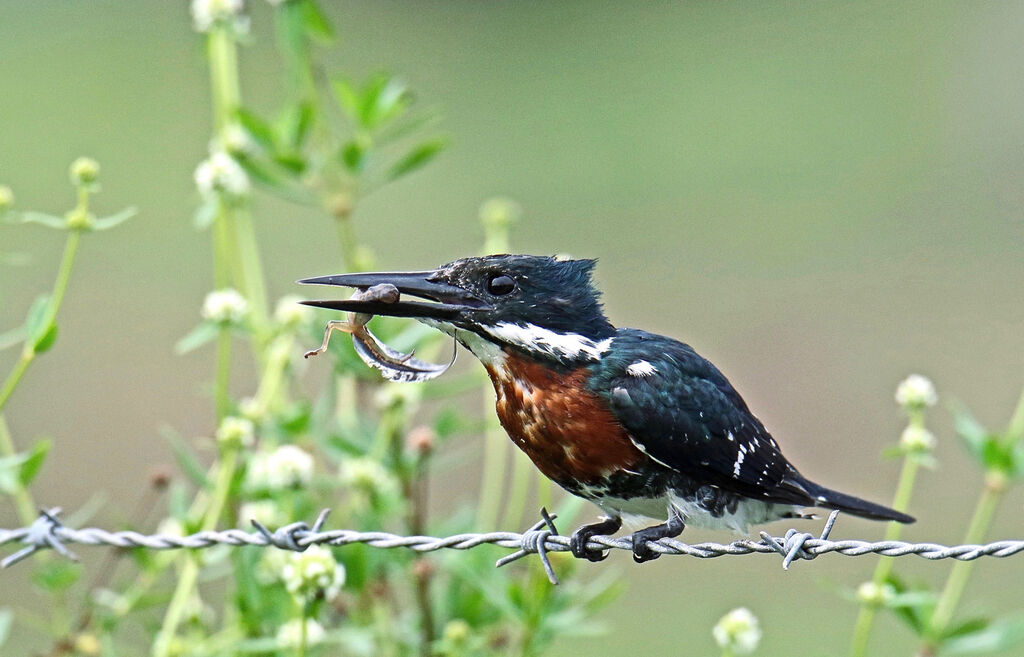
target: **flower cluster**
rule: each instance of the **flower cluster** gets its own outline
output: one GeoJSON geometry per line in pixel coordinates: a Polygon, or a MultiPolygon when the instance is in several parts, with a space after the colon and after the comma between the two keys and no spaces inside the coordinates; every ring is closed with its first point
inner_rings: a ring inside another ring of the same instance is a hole
{"type": "Polygon", "coordinates": [[[312,481],[314,465],[313,457],[306,451],[294,445],[282,445],[271,451],[261,451],[253,455],[246,472],[246,480],[249,488],[259,490],[280,490],[307,485],[312,481]]]}
{"type": "Polygon", "coordinates": [[[338,563],[329,549],[318,545],[308,547],[307,551],[292,554],[281,574],[287,590],[298,599],[312,599],[322,596],[329,601],[337,597],[346,575],[344,566],[338,563]]]}
{"type": "Polygon", "coordinates": [[[732,610],[720,619],[712,631],[713,637],[720,648],[733,654],[740,655],[750,654],[756,649],[762,634],[758,620],[747,608],[741,607],[732,610]]]}
{"type": "Polygon", "coordinates": [[[205,197],[210,197],[218,193],[224,194],[230,197],[242,197],[249,193],[251,186],[248,176],[245,171],[232,155],[224,150],[214,149],[208,158],[199,164],[194,173],[194,181],[201,195],[205,197]]]}
{"type": "Polygon", "coordinates": [[[248,303],[240,293],[233,289],[228,288],[208,293],[204,300],[201,312],[202,318],[217,323],[240,323],[248,313],[249,307],[248,303]]]}
{"type": "Polygon", "coordinates": [[[191,12],[194,28],[200,32],[208,32],[216,25],[221,24],[229,27],[237,33],[243,34],[248,31],[248,19],[241,14],[245,0],[192,0],[191,7],[191,12]]]}
{"type": "Polygon", "coordinates": [[[227,416],[221,422],[216,432],[216,438],[218,443],[226,447],[236,448],[239,447],[249,447],[253,445],[255,441],[255,428],[252,421],[243,417],[231,416],[227,416]]]}
{"type": "Polygon", "coordinates": [[[895,395],[896,402],[906,410],[922,410],[926,407],[934,406],[937,402],[937,394],[934,385],[927,377],[917,374],[911,374],[898,385],[895,395]]]}

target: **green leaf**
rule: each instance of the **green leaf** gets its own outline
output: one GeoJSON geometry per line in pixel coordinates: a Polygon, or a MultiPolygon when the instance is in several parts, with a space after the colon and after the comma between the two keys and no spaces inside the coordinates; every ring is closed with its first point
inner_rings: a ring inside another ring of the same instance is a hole
{"type": "Polygon", "coordinates": [[[394,180],[404,176],[424,166],[445,148],[446,142],[440,138],[421,143],[396,162],[389,170],[387,174],[387,180],[394,180]]]}
{"type": "Polygon", "coordinates": [[[20,489],[19,480],[20,470],[21,466],[25,459],[24,454],[17,454],[12,456],[0,458],[0,492],[8,494],[12,494],[20,489]]]}
{"type": "Polygon", "coordinates": [[[64,560],[55,560],[38,568],[32,575],[32,581],[38,586],[51,593],[59,593],[67,590],[78,580],[83,570],[80,564],[75,563],[64,560]]]}
{"type": "Polygon", "coordinates": [[[217,324],[205,321],[198,325],[189,333],[178,341],[175,346],[176,353],[183,354],[190,352],[216,339],[220,328],[217,324]]]}
{"type": "Polygon", "coordinates": [[[296,149],[302,146],[307,138],[315,118],[315,109],[311,103],[305,102],[300,102],[288,109],[282,119],[283,133],[290,147],[296,149]]]}
{"type": "Polygon", "coordinates": [[[247,109],[240,108],[236,110],[235,117],[238,122],[254,140],[263,148],[268,151],[272,151],[276,150],[276,136],[274,130],[270,124],[263,120],[247,109]]]}
{"type": "Polygon", "coordinates": [[[9,637],[13,621],[13,612],[8,608],[0,609],[0,648],[4,645],[9,637]]]}
{"type": "Polygon", "coordinates": [[[27,331],[25,325],[22,325],[0,334],[0,351],[2,351],[22,343],[27,338],[27,331]]]}
{"type": "Polygon", "coordinates": [[[20,223],[35,223],[50,228],[61,230],[67,230],[67,221],[64,217],[60,217],[40,212],[28,211],[20,214],[20,223]]]}
{"type": "Polygon", "coordinates": [[[999,620],[988,624],[984,627],[975,631],[969,631],[942,642],[942,653],[947,654],[971,654],[987,652],[1005,651],[1024,641],[1024,619],[1017,618],[999,620]]]}
{"type": "Polygon", "coordinates": [[[58,325],[52,322],[44,334],[38,337],[33,347],[36,354],[42,354],[49,350],[55,342],[58,334],[58,325]]]}
{"type": "Polygon", "coordinates": [[[323,44],[328,44],[334,39],[334,31],[327,18],[313,0],[305,0],[301,6],[303,23],[309,35],[323,44]]]}
{"type": "Polygon", "coordinates": [[[95,219],[91,228],[96,231],[102,231],[111,229],[123,223],[137,214],[137,208],[133,207],[128,207],[115,214],[103,218],[95,219]]]}
{"type": "Polygon", "coordinates": [[[943,634],[942,639],[948,639],[974,633],[984,629],[991,624],[991,619],[980,617],[966,620],[958,623],[947,629],[943,634]]]}
{"type": "Polygon", "coordinates": [[[49,295],[44,294],[37,297],[33,302],[28,311],[24,327],[27,335],[27,339],[33,339],[44,331],[43,323],[45,323],[50,299],[49,295]]]}
{"type": "Polygon", "coordinates": [[[48,439],[37,441],[21,465],[18,478],[21,486],[27,488],[35,478],[39,472],[50,450],[53,442],[48,439]]]}
{"type": "Polygon", "coordinates": [[[206,488],[209,484],[205,470],[187,443],[177,434],[169,429],[162,432],[163,436],[169,443],[175,458],[184,474],[195,484],[202,488],[206,488]]]}
{"type": "Polygon", "coordinates": [[[332,80],[332,87],[337,101],[344,114],[352,121],[358,121],[360,110],[360,104],[359,95],[352,85],[348,81],[341,79],[332,80]]]}
{"type": "Polygon", "coordinates": [[[341,149],[340,158],[342,162],[349,171],[353,173],[360,173],[364,170],[366,155],[366,150],[361,140],[353,139],[346,143],[341,149]]]}
{"type": "Polygon", "coordinates": [[[406,84],[399,79],[381,75],[372,79],[365,89],[362,101],[361,115],[364,126],[370,129],[378,127],[397,117],[405,111],[408,104],[409,94],[406,84]]]}

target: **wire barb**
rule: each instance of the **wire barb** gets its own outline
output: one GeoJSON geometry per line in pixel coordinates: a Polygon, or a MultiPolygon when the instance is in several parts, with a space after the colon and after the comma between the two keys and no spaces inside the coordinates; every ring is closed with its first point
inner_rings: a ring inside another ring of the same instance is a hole
{"type": "MultiPolygon", "coordinates": [[[[324,530],[328,510],[322,511],[311,527],[303,522],[292,523],[273,531],[254,521],[254,532],[235,529],[203,531],[187,536],[163,534],[146,535],[131,531],[112,532],[97,528],[74,529],[64,526],[58,518],[59,508],[40,511],[40,516],[29,526],[16,529],[0,529],[0,546],[8,544],[24,546],[0,561],[0,567],[9,567],[44,549],[52,549],[68,559],[78,559],[66,546],[72,544],[160,550],[209,548],[218,545],[266,547],[302,551],[313,545],[343,546],[357,543],[380,549],[405,548],[421,553],[445,549],[467,550],[486,544],[515,550],[496,564],[501,566],[531,554],[538,554],[550,581],[558,582],[550,562],[548,553],[569,551],[569,538],[558,534],[553,517],[542,509],[541,520],[524,533],[504,532],[468,533],[439,538],[427,536],[404,536],[383,532],[361,532],[353,530],[324,530]]],[[[1024,540],[1004,540],[982,545],[947,546],[931,543],[913,543],[898,541],[833,540],[829,537],[839,513],[833,511],[819,536],[791,529],[783,537],[774,537],[762,531],[760,540],[742,539],[728,544],[710,543],[689,544],[668,538],[648,542],[652,549],[667,555],[684,555],[703,559],[734,555],[765,554],[781,555],[786,569],[797,559],[809,560],[829,552],[846,556],[879,555],[893,557],[912,555],[931,560],[950,559],[969,561],[984,557],[1004,558],[1024,552],[1024,540]]],[[[590,549],[614,549],[632,551],[631,537],[593,536],[587,544],[590,549]]]]}
{"type": "Polygon", "coordinates": [[[0,562],[0,568],[7,568],[30,556],[41,549],[52,548],[62,556],[72,561],[78,561],[78,557],[63,544],[56,531],[64,528],[58,517],[62,510],[59,506],[48,510],[39,508],[39,516],[23,533],[20,542],[28,546],[8,556],[0,562]]]}
{"type": "Polygon", "coordinates": [[[558,536],[558,532],[554,522],[558,515],[550,515],[544,506],[540,511],[542,519],[521,536],[519,550],[496,561],[496,567],[502,567],[532,553],[538,554],[548,578],[553,585],[558,585],[559,582],[547,553],[547,542],[550,536],[558,536]]]}

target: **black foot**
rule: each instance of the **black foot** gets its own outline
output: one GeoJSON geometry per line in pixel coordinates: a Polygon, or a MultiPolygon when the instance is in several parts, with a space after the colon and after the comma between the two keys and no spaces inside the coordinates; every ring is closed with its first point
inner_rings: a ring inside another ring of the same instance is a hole
{"type": "Polygon", "coordinates": [[[665,523],[639,530],[632,534],[633,550],[633,557],[635,562],[640,563],[656,559],[661,555],[650,548],[647,542],[658,540],[662,538],[674,538],[680,535],[685,527],[682,519],[675,510],[672,510],[668,519],[665,523]]]}
{"type": "Polygon", "coordinates": [[[591,550],[586,547],[590,538],[596,535],[606,535],[613,534],[621,528],[622,522],[620,517],[606,519],[600,522],[579,527],[570,537],[570,549],[575,558],[586,559],[592,562],[603,561],[607,556],[607,552],[602,550],[591,550]]]}

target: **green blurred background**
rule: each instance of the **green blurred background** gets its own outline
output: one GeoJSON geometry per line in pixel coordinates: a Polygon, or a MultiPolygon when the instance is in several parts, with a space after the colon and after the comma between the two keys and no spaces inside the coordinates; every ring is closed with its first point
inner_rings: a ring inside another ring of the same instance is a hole
{"type": "MultiPolygon", "coordinates": [[[[525,209],[513,241],[521,252],[600,257],[597,275],[613,322],[667,333],[687,341],[722,368],[803,472],[829,485],[881,501],[891,498],[897,466],[878,457],[904,425],[891,396],[899,379],[916,370],[933,378],[943,401],[960,400],[993,428],[1004,427],[1024,380],[1024,5],[1018,2],[703,3],[533,2],[365,2],[325,3],[341,38],[327,68],[358,79],[380,70],[399,72],[416,88],[421,105],[440,108],[452,145],[436,163],[365,202],[355,220],[386,268],[429,267],[479,250],[478,205],[493,194],[510,195],[525,209]]],[[[52,435],[56,449],[33,490],[41,503],[75,509],[96,493],[110,500],[96,524],[120,520],[146,485],[146,467],[171,458],[158,429],[169,425],[187,436],[209,433],[212,411],[201,384],[212,376],[209,352],[175,356],[172,344],[191,329],[212,279],[209,237],[193,230],[193,168],[206,154],[210,120],[206,66],[184,2],[1,2],[0,182],[13,187],[19,208],[61,212],[72,204],[66,164],[79,155],[93,155],[103,166],[99,214],[136,204],[141,214],[119,230],[85,238],[64,310],[57,347],[38,362],[8,407],[8,419],[20,440],[52,435]]],[[[747,605],[763,620],[762,654],[844,654],[857,610],[830,590],[868,580],[875,560],[826,557],[783,572],[776,558],[666,559],[639,568],[621,554],[580,570],[584,578],[615,567],[630,581],[627,593],[601,614],[614,628],[610,635],[560,645],[566,651],[711,655],[710,626],[731,607],[747,605]]],[[[324,215],[261,196],[256,201],[257,226],[273,296],[296,292],[292,280],[339,269],[334,233],[324,215]]],[[[947,411],[932,412],[941,470],[921,476],[912,510],[921,520],[905,534],[910,540],[959,542],[982,482],[951,435],[947,411]]],[[[40,227],[0,227],[0,252],[32,254],[28,264],[0,268],[0,329],[18,324],[32,299],[50,287],[63,238],[40,227]]],[[[243,95],[250,106],[269,111],[285,98],[266,2],[250,2],[255,39],[242,53],[243,95]]],[[[1019,609],[1024,573],[1016,561],[978,563],[961,615],[1019,609]]],[[[878,654],[907,654],[913,642],[890,617],[881,617],[875,637],[878,654]]],[[[1019,491],[1008,498],[991,536],[1024,538],[1019,491]]],[[[0,602],[32,602],[25,568],[0,574],[0,602]]],[[[939,583],[950,566],[906,558],[897,570],[939,583]]],[[[880,538],[883,527],[844,516],[836,537],[880,538]]],[[[685,539],[728,541],[729,535],[692,532],[685,539]]],[[[0,526],[16,526],[13,509],[2,506],[0,526]]],[[[454,498],[472,500],[475,477],[454,498]]],[[[0,354],[6,372],[17,350],[0,354]]]]}

